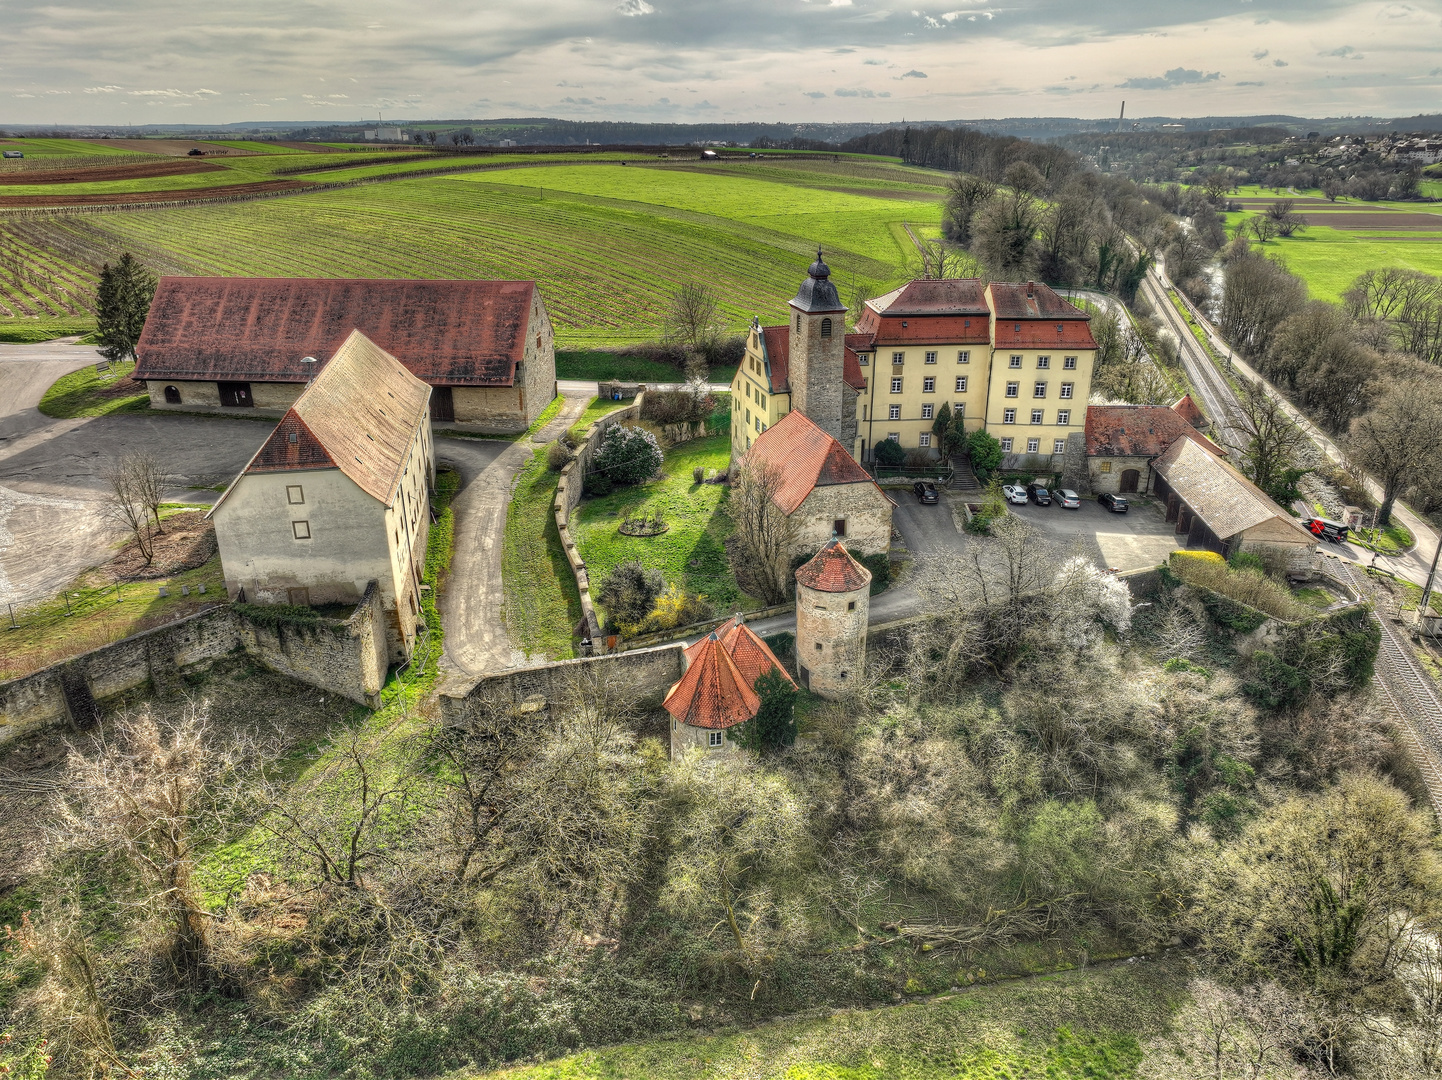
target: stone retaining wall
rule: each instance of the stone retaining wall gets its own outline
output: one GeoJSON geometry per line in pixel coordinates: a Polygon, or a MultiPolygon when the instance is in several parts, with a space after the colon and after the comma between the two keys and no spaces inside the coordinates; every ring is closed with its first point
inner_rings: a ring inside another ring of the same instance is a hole
{"type": "Polygon", "coordinates": [[[315,626],[280,625],[274,628],[253,623],[227,605],[216,606],[22,677],[0,683],[0,744],[41,729],[87,720],[70,716],[63,680],[81,680],[99,702],[148,685],[160,696],[179,692],[184,674],[203,670],[222,657],[243,652],[272,670],[371,707],[377,707],[386,672],[384,615],[377,586],[373,583],[353,615],[344,622],[323,622],[315,626]]]}

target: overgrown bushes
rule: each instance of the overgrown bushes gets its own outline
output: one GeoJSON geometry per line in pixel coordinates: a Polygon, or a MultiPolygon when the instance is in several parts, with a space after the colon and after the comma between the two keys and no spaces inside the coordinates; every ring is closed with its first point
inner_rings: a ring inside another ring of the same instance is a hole
{"type": "MultiPolygon", "coordinates": [[[[664,455],[655,436],[643,428],[618,425],[607,428],[591,464],[592,474],[612,484],[638,484],[650,479],[660,470],[664,455]]],[[[591,492],[596,485],[588,476],[587,491],[591,492]]]]}
{"type": "MultiPolygon", "coordinates": [[[[1210,552],[1177,551],[1172,553],[1168,563],[1171,571],[1188,584],[1200,586],[1222,597],[1236,602],[1264,615],[1287,621],[1303,618],[1310,613],[1308,608],[1296,600],[1285,585],[1251,567],[1236,569],[1229,567],[1221,557],[1210,552]]],[[[1245,630],[1242,626],[1250,617],[1221,605],[1226,617],[1218,616],[1232,628],[1245,633],[1255,629],[1262,622],[1259,618],[1245,630]]]]}

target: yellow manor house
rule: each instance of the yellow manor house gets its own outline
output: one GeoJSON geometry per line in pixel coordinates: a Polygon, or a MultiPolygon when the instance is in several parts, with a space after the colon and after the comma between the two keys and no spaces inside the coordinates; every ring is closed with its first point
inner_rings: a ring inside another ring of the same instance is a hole
{"type": "Polygon", "coordinates": [[[907,450],[938,453],[932,423],[944,403],[963,416],[966,430],[988,429],[1016,465],[1043,465],[1037,458],[1063,455],[1069,435],[1083,433],[1096,350],[1087,315],[1042,283],[985,283],[977,279],[916,280],[866,303],[852,333],[845,333],[846,313],[820,253],[791,305],[793,319],[785,326],[762,327],[753,321],[744,359],[733,382],[732,453],[739,457],[759,434],[795,407],[823,426],[861,461],[871,460],[878,440],[895,439],[907,450]],[[835,396],[841,396],[839,418],[828,423],[811,415],[807,399],[826,400],[828,417],[837,418],[835,396]]]}

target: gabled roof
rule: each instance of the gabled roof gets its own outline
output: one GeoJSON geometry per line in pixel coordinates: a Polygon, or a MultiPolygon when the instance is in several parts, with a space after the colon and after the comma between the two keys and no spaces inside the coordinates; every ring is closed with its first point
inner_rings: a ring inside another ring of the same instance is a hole
{"type": "Polygon", "coordinates": [[[324,358],[334,353],[352,330],[359,329],[421,379],[434,385],[511,386],[530,333],[530,313],[537,286],[529,281],[163,277],[159,283],[138,347],[134,379],[306,382],[313,373],[303,356],[324,358]]]}
{"type": "Polygon", "coordinates": [[[1198,432],[1174,407],[1127,405],[1094,405],[1087,408],[1085,418],[1086,453],[1090,456],[1117,457],[1156,457],[1162,454],[1179,438],[1195,439],[1209,451],[1220,456],[1225,454],[1224,450],[1198,432]]]}
{"type": "Polygon", "coordinates": [[[1207,422],[1205,416],[1195,402],[1189,393],[1181,398],[1170,407],[1193,427],[1199,429],[1205,427],[1207,422]]]}
{"type": "MultiPolygon", "coordinates": [[[[389,507],[393,502],[417,429],[428,422],[430,387],[412,375],[396,359],[354,330],[288,411],[240,475],[247,474],[337,468],[370,496],[389,507]]],[[[234,481],[211,511],[212,515],[237,487],[234,481]]]]}
{"type": "Polygon", "coordinates": [[[1219,539],[1224,540],[1266,523],[1275,538],[1289,538],[1314,544],[1316,539],[1260,489],[1229,464],[1205,449],[1198,440],[1190,438],[1178,438],[1152,466],[1170,487],[1219,539]]]}
{"type": "Polygon", "coordinates": [[[745,722],[755,716],[760,706],[760,698],[747,682],[714,631],[688,651],[690,663],[680,680],[670,687],[663,702],[663,708],[678,720],[693,727],[723,729],[745,722]]]}
{"type": "MultiPolygon", "coordinates": [[[[761,328],[761,341],[769,376],[770,393],[790,393],[789,376],[789,350],[790,328],[784,325],[761,328]]],[[[845,338],[846,345],[843,357],[843,381],[859,392],[866,386],[853,340],[858,344],[864,344],[867,340],[864,335],[848,334],[845,338]]]]}
{"type": "Polygon", "coordinates": [[[914,315],[978,315],[985,318],[989,313],[985,295],[985,283],[975,278],[958,279],[922,279],[914,280],[882,296],[866,302],[865,307],[877,313],[891,316],[914,315]]]}
{"type": "Polygon", "coordinates": [[[872,574],[850,554],[840,540],[833,538],[825,544],[813,558],[796,570],[795,575],[798,584],[816,591],[832,593],[854,592],[870,586],[872,574]]]}
{"type": "Polygon", "coordinates": [[[794,682],[766,643],[737,616],[716,630],[721,642],[742,675],[753,688],[757,679],[769,671],[776,670],[794,687],[794,682]]]}
{"type": "Polygon", "coordinates": [[[870,476],[840,443],[798,411],[793,410],[757,437],[745,456],[747,461],[773,464],[780,470],[783,480],[775,499],[786,515],[793,513],[816,487],[867,482],[882,494],[870,476]]]}
{"type": "Polygon", "coordinates": [[[1040,282],[1014,283],[992,282],[986,288],[990,306],[998,321],[1035,319],[1050,320],[1090,320],[1087,314],[1064,299],[1048,286],[1040,282]]]}

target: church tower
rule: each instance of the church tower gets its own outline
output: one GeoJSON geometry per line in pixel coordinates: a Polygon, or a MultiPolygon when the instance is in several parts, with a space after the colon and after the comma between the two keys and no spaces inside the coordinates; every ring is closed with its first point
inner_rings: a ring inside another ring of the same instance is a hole
{"type": "Polygon", "coordinates": [[[797,410],[849,450],[853,447],[857,433],[855,402],[856,392],[844,382],[845,318],[847,312],[830,277],[830,272],[818,250],[816,261],[809,267],[808,276],[790,303],[791,323],[789,328],[788,373],[792,409],[797,410]]]}

